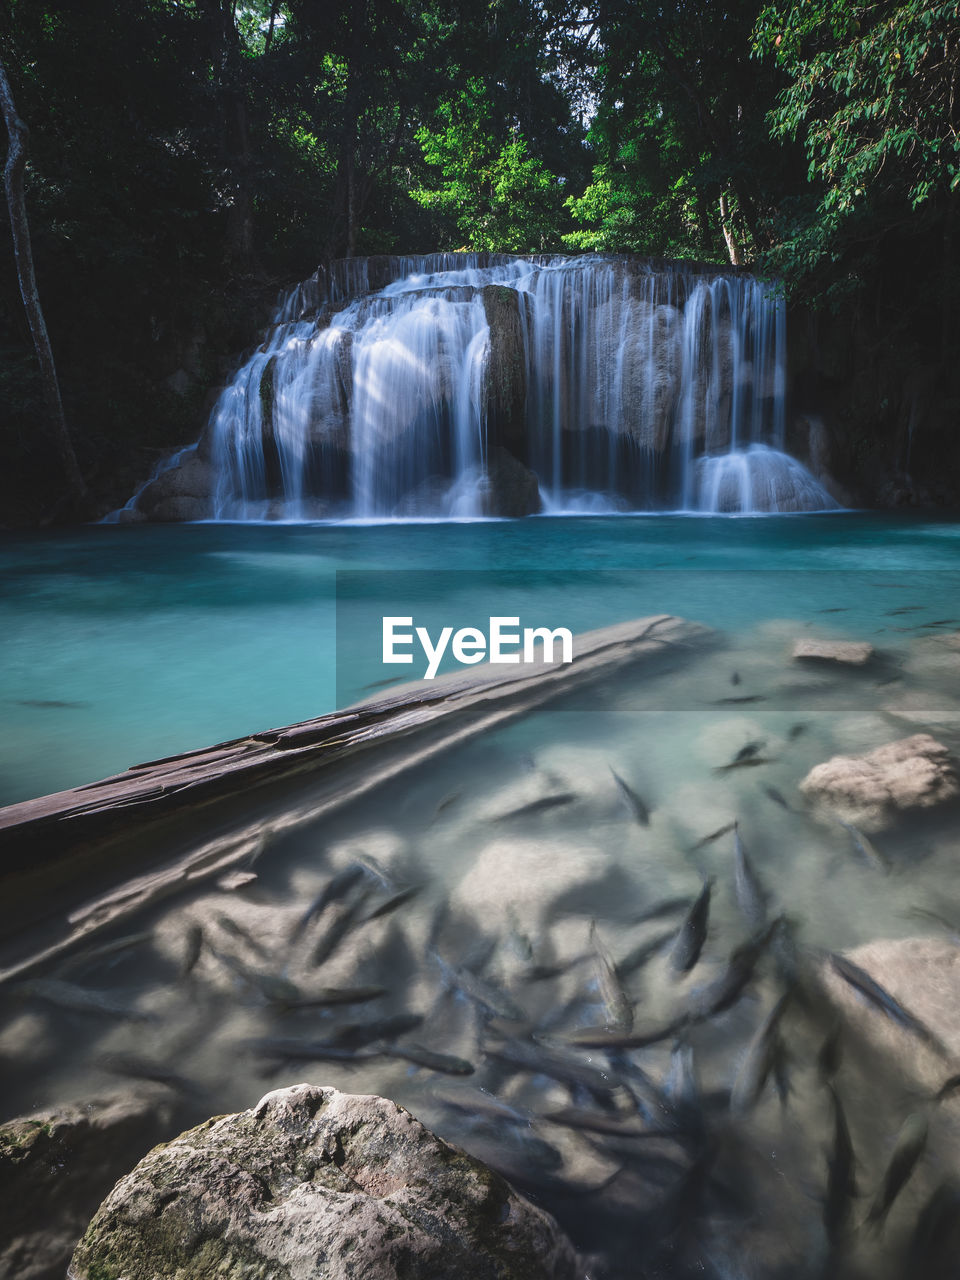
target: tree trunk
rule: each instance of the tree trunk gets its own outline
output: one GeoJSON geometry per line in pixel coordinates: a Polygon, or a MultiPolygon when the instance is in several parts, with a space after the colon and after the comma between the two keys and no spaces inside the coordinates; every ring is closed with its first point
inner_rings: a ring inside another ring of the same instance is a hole
{"type": "Polygon", "coordinates": [[[738,243],[732,225],[726,192],[721,192],[719,199],[719,206],[721,225],[731,264],[738,267],[742,265],[742,259],[738,243]]]}
{"type": "Polygon", "coordinates": [[[87,493],[67,427],[50,341],[38,294],[24,191],[28,129],[17,113],[11,88],[4,67],[0,62],[0,106],[9,138],[9,146],[4,172],[4,182],[12,233],[15,262],[21,294],[41,374],[42,391],[51,429],[52,439],[67,486],[68,496],[78,508],[85,504],[87,493]]]}

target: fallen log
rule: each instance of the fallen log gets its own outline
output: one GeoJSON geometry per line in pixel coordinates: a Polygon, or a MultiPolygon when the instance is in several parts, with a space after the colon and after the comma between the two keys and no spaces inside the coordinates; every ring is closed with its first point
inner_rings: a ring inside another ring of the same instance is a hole
{"type": "Polygon", "coordinates": [[[702,647],[713,634],[705,627],[667,615],[658,615],[576,635],[572,664],[485,665],[400,687],[350,707],[314,719],[132,767],[114,777],[0,809],[0,981],[31,968],[121,917],[238,863],[254,861],[277,835],[313,820],[459,742],[643,662],[655,672],[657,656],[702,647]],[[17,941],[29,930],[30,946],[17,941]]]}

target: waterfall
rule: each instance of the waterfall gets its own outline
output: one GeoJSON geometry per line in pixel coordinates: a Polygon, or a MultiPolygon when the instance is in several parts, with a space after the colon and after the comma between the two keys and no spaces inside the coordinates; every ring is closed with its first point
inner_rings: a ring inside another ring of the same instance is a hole
{"type": "Polygon", "coordinates": [[[446,517],[516,513],[499,490],[533,492],[531,510],[785,511],[819,509],[837,505],[802,465],[786,453],[786,329],[784,300],[768,283],[704,266],[613,257],[519,257],[461,254],[346,260],[325,268],[281,298],[271,328],[222,393],[198,449],[212,468],[211,514],[216,519],[446,517]]]}

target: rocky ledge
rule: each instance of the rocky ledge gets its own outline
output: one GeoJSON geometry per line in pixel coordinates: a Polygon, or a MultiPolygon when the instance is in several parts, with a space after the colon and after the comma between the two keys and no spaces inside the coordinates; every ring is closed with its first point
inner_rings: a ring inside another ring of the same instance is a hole
{"type": "Polygon", "coordinates": [[[379,1097],[346,1095],[332,1088],[304,1084],[269,1093],[251,1110],[209,1121],[152,1151],[108,1194],[76,1250],[68,1274],[74,1280],[206,1280],[213,1275],[229,1280],[439,1280],[572,1280],[580,1274],[574,1250],[550,1217],[517,1194],[498,1174],[436,1137],[399,1105],[379,1097]]]}

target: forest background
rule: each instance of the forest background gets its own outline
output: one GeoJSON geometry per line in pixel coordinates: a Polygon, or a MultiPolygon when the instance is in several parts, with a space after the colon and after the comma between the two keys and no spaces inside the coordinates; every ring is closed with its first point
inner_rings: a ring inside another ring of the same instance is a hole
{"type": "MultiPolygon", "coordinates": [[[[581,4],[548,0],[66,0],[2,0],[0,54],[20,119],[29,127],[25,190],[38,287],[57,367],[66,421],[88,493],[84,515],[121,504],[163,453],[197,438],[217,387],[269,317],[278,292],[334,257],[462,249],[528,253],[624,252],[731,264],[778,280],[789,295],[795,387],[841,423],[849,469],[871,469],[881,441],[886,461],[874,484],[880,502],[953,502],[960,476],[960,295],[958,269],[960,4],[853,0],[626,0],[581,4]]],[[[9,222],[0,219],[0,524],[33,524],[78,514],[57,460],[36,354],[21,299],[9,222]]]]}

